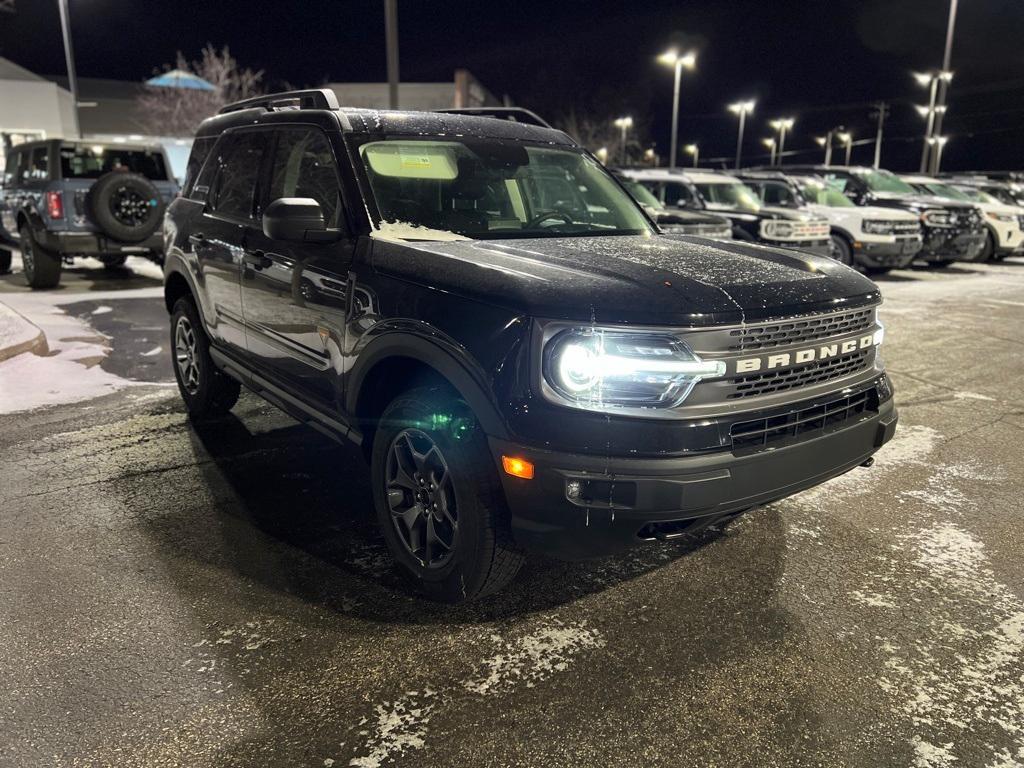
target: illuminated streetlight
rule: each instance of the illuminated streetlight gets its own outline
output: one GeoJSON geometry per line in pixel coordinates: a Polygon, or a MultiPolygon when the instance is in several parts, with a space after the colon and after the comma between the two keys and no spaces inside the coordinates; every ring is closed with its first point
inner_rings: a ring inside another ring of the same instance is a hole
{"type": "Polygon", "coordinates": [[[768,137],[762,140],[763,145],[770,150],[770,165],[774,166],[776,162],[776,139],[768,137]]]}
{"type": "Polygon", "coordinates": [[[693,167],[697,167],[699,162],[699,146],[696,144],[689,144],[684,147],[687,154],[693,155],[693,167]]]}
{"type": "Polygon", "coordinates": [[[622,165],[626,165],[626,152],[627,132],[633,125],[633,118],[630,116],[624,116],[614,120],[613,124],[621,130],[621,152],[620,161],[622,165]]]}
{"type": "Polygon", "coordinates": [[[934,147],[935,157],[934,169],[933,174],[937,174],[940,168],[943,149],[948,141],[948,136],[934,136],[929,138],[928,143],[934,147]]]}
{"type": "Polygon", "coordinates": [[[849,132],[842,132],[835,135],[846,146],[845,165],[850,166],[852,147],[852,134],[849,132]]]}
{"type": "Polygon", "coordinates": [[[599,160],[602,164],[606,164],[608,159],[608,151],[607,147],[602,147],[596,150],[595,155],[599,160]]]}
{"type": "Polygon", "coordinates": [[[735,165],[736,170],[740,168],[742,147],[746,115],[753,112],[755,104],[754,100],[748,100],[734,103],[728,106],[728,110],[739,116],[739,124],[735,165]]]}
{"type": "Polygon", "coordinates": [[[644,153],[644,159],[652,165],[657,166],[658,162],[658,158],[656,153],[653,147],[647,148],[644,153]]]}
{"type": "Polygon", "coordinates": [[[791,118],[781,118],[770,121],[770,126],[779,132],[777,160],[780,166],[783,159],[784,144],[787,131],[793,127],[795,119],[791,118]]]}
{"type": "Polygon", "coordinates": [[[674,68],[674,81],[672,119],[672,128],[670,146],[670,157],[669,168],[676,168],[677,158],[678,118],[681,73],[683,68],[691,70],[695,68],[696,55],[692,52],[681,55],[674,49],[662,54],[657,58],[658,62],[674,68]]]}
{"type": "MultiPolygon", "coordinates": [[[[940,114],[936,105],[937,90],[939,83],[943,82],[943,92],[953,76],[952,71],[944,70],[938,72],[924,73],[912,73],[914,78],[919,85],[929,88],[929,103],[927,107],[916,106],[919,115],[927,118],[919,171],[923,173],[927,170],[929,148],[932,143],[930,139],[934,132],[938,131],[941,123],[936,121],[936,116],[940,114]]],[[[942,111],[945,112],[945,107],[941,106],[942,111]]]]}

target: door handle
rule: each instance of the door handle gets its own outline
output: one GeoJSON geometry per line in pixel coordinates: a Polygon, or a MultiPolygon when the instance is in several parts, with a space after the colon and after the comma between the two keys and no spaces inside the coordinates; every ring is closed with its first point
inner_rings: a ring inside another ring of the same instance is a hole
{"type": "Polygon", "coordinates": [[[266,255],[264,251],[258,250],[253,251],[246,251],[243,257],[244,263],[258,271],[272,266],[273,260],[266,255]]]}

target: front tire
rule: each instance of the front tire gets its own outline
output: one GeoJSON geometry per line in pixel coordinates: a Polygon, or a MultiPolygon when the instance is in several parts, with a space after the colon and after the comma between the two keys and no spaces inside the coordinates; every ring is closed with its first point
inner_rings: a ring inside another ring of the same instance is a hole
{"type": "Polygon", "coordinates": [[[450,390],[441,386],[417,388],[397,397],[385,410],[373,442],[371,465],[374,501],[382,531],[396,564],[417,589],[431,599],[452,603],[474,600],[502,589],[514,578],[525,559],[511,537],[507,504],[483,431],[469,407],[450,390]]]}
{"type": "Polygon", "coordinates": [[[997,258],[997,248],[995,236],[990,229],[986,233],[985,243],[982,249],[972,261],[983,263],[997,258]]]}
{"type": "Polygon", "coordinates": [[[59,284],[62,267],[62,261],[60,255],[44,248],[38,244],[34,237],[30,226],[26,222],[19,230],[23,267],[28,285],[35,290],[47,289],[55,287],[59,284]]]}
{"type": "Polygon", "coordinates": [[[831,240],[834,254],[833,258],[847,266],[854,267],[854,260],[851,247],[848,241],[842,235],[831,235],[831,240]]]}
{"type": "Polygon", "coordinates": [[[240,393],[240,384],[216,369],[209,352],[209,340],[203,328],[202,322],[195,304],[191,297],[183,297],[177,301],[172,312],[170,337],[175,375],[180,393],[192,420],[198,422],[217,418],[226,414],[237,401],[240,393]]]}

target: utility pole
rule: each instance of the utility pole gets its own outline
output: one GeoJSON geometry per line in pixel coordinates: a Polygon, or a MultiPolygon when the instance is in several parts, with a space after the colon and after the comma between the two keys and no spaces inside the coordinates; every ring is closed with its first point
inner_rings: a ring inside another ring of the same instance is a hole
{"type": "Polygon", "coordinates": [[[930,85],[930,94],[925,135],[922,150],[919,172],[924,174],[928,168],[928,163],[930,144],[930,140],[933,134],[933,128],[936,115],[936,91],[940,78],[938,75],[932,77],[930,85]]]}
{"type": "Polygon", "coordinates": [[[888,115],[889,107],[885,101],[879,102],[873,115],[877,117],[877,126],[875,144],[873,168],[877,169],[880,168],[881,145],[882,143],[884,122],[888,115]]]}
{"type": "Polygon", "coordinates": [[[78,107],[79,103],[79,96],[69,18],[68,0],[58,0],[66,60],[69,84],[72,102],[72,124],[73,138],[81,138],[81,134],[78,107]]]}
{"type": "Polygon", "coordinates": [[[397,109],[399,105],[399,62],[398,37],[397,0],[385,0],[385,19],[386,51],[389,103],[389,109],[397,109]]]}
{"type": "MultiPolygon", "coordinates": [[[[958,0],[950,0],[950,7],[942,68],[942,72],[947,75],[941,79],[938,103],[942,108],[936,116],[933,136],[942,136],[942,123],[947,104],[947,94],[950,78],[951,53],[953,43],[958,0]]],[[[938,165],[938,155],[936,151],[932,160],[932,173],[937,173],[938,165]]]]}

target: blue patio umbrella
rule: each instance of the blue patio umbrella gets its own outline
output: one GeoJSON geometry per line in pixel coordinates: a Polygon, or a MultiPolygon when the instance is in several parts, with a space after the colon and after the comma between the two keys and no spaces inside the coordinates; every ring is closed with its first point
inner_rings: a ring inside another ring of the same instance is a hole
{"type": "Polygon", "coordinates": [[[174,69],[150,79],[145,82],[148,85],[160,87],[181,88],[208,91],[212,91],[216,88],[207,81],[189,72],[179,69],[174,69]]]}

